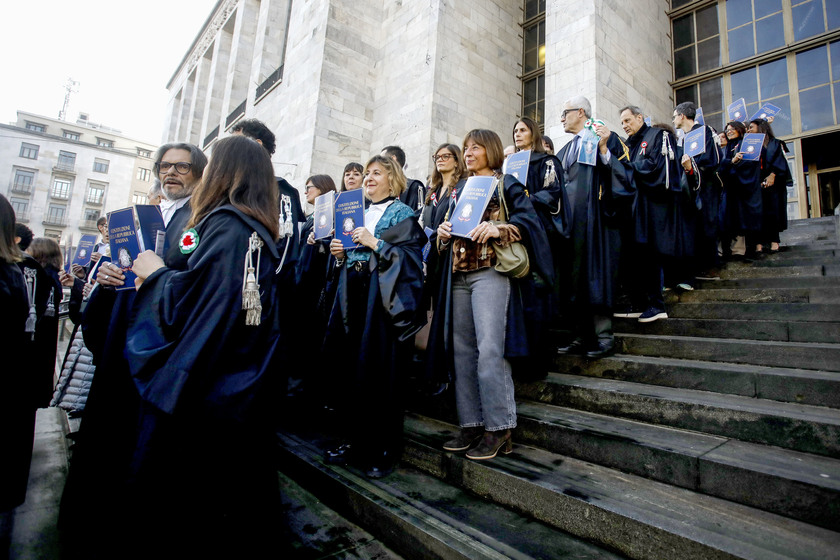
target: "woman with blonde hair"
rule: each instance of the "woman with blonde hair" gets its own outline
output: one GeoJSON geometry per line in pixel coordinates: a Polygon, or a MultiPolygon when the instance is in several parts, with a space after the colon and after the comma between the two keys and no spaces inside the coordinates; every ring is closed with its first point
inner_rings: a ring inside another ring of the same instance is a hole
{"type": "Polygon", "coordinates": [[[414,217],[414,211],[397,199],[407,185],[402,170],[389,158],[378,155],[370,159],[365,168],[364,190],[370,204],[365,212],[365,224],[353,230],[352,238],[359,248],[345,250],[340,239],[332,239],[329,248],[339,267],[337,291],[324,342],[324,353],[348,358],[340,366],[347,382],[345,388],[345,403],[340,412],[349,431],[345,443],[326,452],[326,462],[343,465],[349,460],[358,462],[369,477],[378,478],[390,473],[397,461],[401,446],[403,424],[402,383],[413,348],[413,336],[423,324],[420,304],[423,280],[421,250],[427,238],[414,217]]]}
{"type": "Polygon", "coordinates": [[[497,271],[497,249],[515,242],[524,242],[528,251],[531,272],[549,284],[553,279],[552,266],[544,230],[522,184],[512,176],[501,174],[503,147],[498,134],[488,130],[476,129],[465,135],[463,152],[470,175],[494,177],[496,189],[479,223],[465,238],[451,236],[452,223],[446,220],[437,228],[437,245],[443,267],[437,306],[431,331],[428,367],[454,369],[455,395],[461,431],[443,446],[446,451],[467,451],[466,457],[476,460],[492,459],[498,452],[510,453],[512,449],[511,431],[517,423],[512,376],[512,362],[530,356],[519,282],[497,271]],[[504,208],[506,222],[499,221],[504,208]]]}

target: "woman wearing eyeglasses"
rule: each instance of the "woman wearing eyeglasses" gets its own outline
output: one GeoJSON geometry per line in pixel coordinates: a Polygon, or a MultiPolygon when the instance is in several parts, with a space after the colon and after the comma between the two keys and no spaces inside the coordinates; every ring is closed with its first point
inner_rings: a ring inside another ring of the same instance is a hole
{"type": "Polygon", "coordinates": [[[468,458],[475,460],[491,459],[498,454],[512,451],[511,431],[517,424],[511,364],[530,355],[528,334],[523,324],[525,312],[521,300],[520,282],[496,271],[496,246],[521,241],[527,246],[532,272],[548,284],[553,280],[553,271],[545,234],[523,185],[512,176],[502,175],[503,149],[499,136],[493,131],[477,129],[465,135],[463,154],[470,175],[494,177],[500,181],[503,199],[497,193],[493,195],[478,226],[471,231],[468,238],[451,236],[452,224],[448,219],[438,227],[436,248],[441,253],[442,275],[433,324],[431,328],[428,367],[448,372],[454,368],[455,395],[460,427],[459,435],[442,446],[446,451],[465,451],[468,458]],[[507,211],[507,222],[498,222],[503,204],[507,211]]]}
{"type": "Polygon", "coordinates": [[[725,154],[721,161],[719,173],[724,183],[725,213],[724,226],[729,235],[728,239],[736,241],[731,245],[727,242],[723,243],[725,252],[731,252],[732,258],[741,259],[753,255],[753,247],[748,247],[747,238],[751,241],[761,228],[762,207],[761,178],[761,161],[744,160],[741,145],[747,130],[743,123],[735,121],[727,123],[720,141],[725,148],[725,154]]]}

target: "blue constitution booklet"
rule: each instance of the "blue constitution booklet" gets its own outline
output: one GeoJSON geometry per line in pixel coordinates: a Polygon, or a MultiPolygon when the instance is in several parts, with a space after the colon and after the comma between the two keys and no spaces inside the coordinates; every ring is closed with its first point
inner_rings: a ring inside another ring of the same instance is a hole
{"type": "Polygon", "coordinates": [[[467,180],[462,190],[459,194],[456,206],[450,218],[452,225],[451,235],[468,238],[468,233],[478,225],[490,200],[496,189],[496,179],[492,176],[471,176],[467,180]]]}
{"type": "Polygon", "coordinates": [[[122,290],[135,289],[135,282],[136,276],[132,271],[134,261],[140,253],[140,242],[135,224],[135,218],[134,209],[131,207],[111,212],[108,219],[109,241],[112,264],[117,265],[125,276],[124,285],[116,288],[118,291],[122,290]]]}
{"type": "Polygon", "coordinates": [[[683,145],[685,154],[691,157],[695,157],[700,154],[705,152],[706,134],[706,126],[702,126],[685,134],[683,145]]]}
{"type": "Polygon", "coordinates": [[[520,183],[527,186],[527,177],[531,153],[531,150],[522,150],[524,151],[517,152],[507,157],[503,165],[503,173],[515,176],[520,183]]]}
{"type": "Polygon", "coordinates": [[[765,119],[765,120],[771,117],[775,117],[781,110],[781,108],[772,104],[768,102],[763,104],[756,112],[755,114],[750,117],[750,120],[765,119]]]}
{"type": "Polygon", "coordinates": [[[97,235],[87,234],[81,237],[74,256],[70,264],[76,264],[85,267],[90,263],[92,253],[97,241],[97,235]]]}
{"type": "Polygon", "coordinates": [[[582,135],[578,155],[577,162],[583,164],[591,166],[595,166],[597,157],[599,137],[590,131],[588,131],[582,135]]]}
{"type": "Polygon", "coordinates": [[[745,122],[747,118],[747,108],[744,98],[741,98],[728,105],[727,110],[729,121],[745,122]]]}
{"type": "Polygon", "coordinates": [[[335,215],[334,206],[336,196],[334,192],[328,192],[315,198],[314,206],[313,224],[314,238],[318,240],[330,237],[334,228],[334,219],[335,215]]]}
{"type": "Polygon", "coordinates": [[[364,188],[348,191],[340,192],[335,201],[335,216],[334,220],[336,232],[336,237],[341,240],[342,246],[346,249],[351,249],[360,247],[352,241],[352,232],[358,227],[362,227],[365,225],[364,188]]]}
{"type": "Polygon", "coordinates": [[[435,231],[427,226],[424,229],[424,233],[426,234],[427,240],[422,250],[422,259],[424,263],[426,263],[430,252],[431,247],[430,238],[435,231]]]}
{"type": "Polygon", "coordinates": [[[759,159],[765,136],[763,133],[747,133],[744,137],[740,149],[743,160],[750,161],[758,161],[759,159]]]}
{"type": "Polygon", "coordinates": [[[141,247],[141,251],[146,250],[153,250],[159,257],[163,258],[166,229],[160,208],[156,205],[136,205],[135,210],[139,224],[141,247]]]}
{"type": "Polygon", "coordinates": [[[704,125],[705,125],[705,122],[702,109],[701,107],[697,107],[696,110],[696,115],[694,121],[699,124],[704,125]]]}

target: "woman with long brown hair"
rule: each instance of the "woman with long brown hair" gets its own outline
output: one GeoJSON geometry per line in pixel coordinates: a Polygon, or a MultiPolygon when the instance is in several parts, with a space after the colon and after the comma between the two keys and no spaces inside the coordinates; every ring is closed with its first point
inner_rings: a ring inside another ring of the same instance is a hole
{"type": "Polygon", "coordinates": [[[192,197],[192,215],[178,246],[187,259],[185,269],[169,269],[152,251],[143,252],[134,262],[137,290],[126,345],[126,354],[141,401],[137,438],[126,491],[127,515],[138,521],[155,518],[154,542],[172,540],[187,549],[198,542],[215,554],[243,554],[237,547],[244,544],[260,551],[271,531],[276,483],[272,476],[273,427],[268,404],[276,396],[274,355],[280,341],[280,295],[274,277],[279,258],[276,245],[279,235],[277,190],[269,154],[258,143],[244,136],[232,136],[219,141],[192,197]]]}
{"type": "Polygon", "coordinates": [[[0,463],[0,514],[16,507],[25,502],[35,425],[35,408],[31,394],[30,381],[22,367],[23,357],[30,337],[26,336],[25,326],[29,310],[27,290],[23,274],[18,266],[22,258],[15,240],[15,212],[5,196],[0,195],[0,307],[3,311],[0,321],[0,353],[4,360],[4,393],[7,397],[4,406],[0,407],[0,422],[4,428],[4,458],[0,463]]]}
{"type": "Polygon", "coordinates": [[[457,184],[469,175],[459,147],[450,143],[444,143],[439,146],[432,157],[433,163],[433,170],[425,201],[425,206],[419,220],[421,226],[436,230],[444,218],[451,201],[451,195],[457,184]]]}

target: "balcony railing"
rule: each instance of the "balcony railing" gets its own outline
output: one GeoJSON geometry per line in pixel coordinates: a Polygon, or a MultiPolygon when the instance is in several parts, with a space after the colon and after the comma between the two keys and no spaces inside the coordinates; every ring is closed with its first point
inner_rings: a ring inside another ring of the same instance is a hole
{"type": "Polygon", "coordinates": [[[75,163],[67,163],[59,162],[54,166],[53,170],[58,172],[71,173],[75,173],[75,163]]]}
{"type": "Polygon", "coordinates": [[[238,106],[230,113],[226,119],[225,125],[226,129],[240,117],[245,114],[246,104],[247,100],[243,100],[243,102],[238,106]]]}
{"type": "Polygon", "coordinates": [[[15,212],[15,218],[16,222],[22,222],[24,223],[29,222],[29,212],[27,211],[23,211],[21,212],[15,212]]]}
{"type": "Polygon", "coordinates": [[[93,198],[89,197],[86,200],[86,204],[89,205],[101,206],[103,204],[102,197],[97,198],[93,198]]]}
{"type": "Polygon", "coordinates": [[[273,72],[256,88],[255,97],[257,100],[259,99],[277,84],[282,81],[284,65],[281,65],[273,72]]]}
{"type": "Polygon", "coordinates": [[[83,230],[98,231],[97,224],[97,220],[85,220],[80,222],[79,229],[83,230]]]}
{"type": "Polygon", "coordinates": [[[60,226],[66,226],[67,219],[63,216],[58,216],[46,215],[43,221],[43,225],[60,226]]]}
{"type": "Polygon", "coordinates": [[[216,126],[206,137],[204,140],[203,147],[205,148],[214,140],[218,137],[219,133],[219,126],[216,126]]]}
{"type": "Polygon", "coordinates": [[[23,183],[13,183],[12,188],[12,192],[26,194],[31,194],[33,185],[30,182],[29,184],[23,183]]]}
{"type": "Polygon", "coordinates": [[[61,200],[69,200],[70,196],[70,192],[62,192],[54,190],[50,190],[50,197],[54,199],[61,200]]]}

